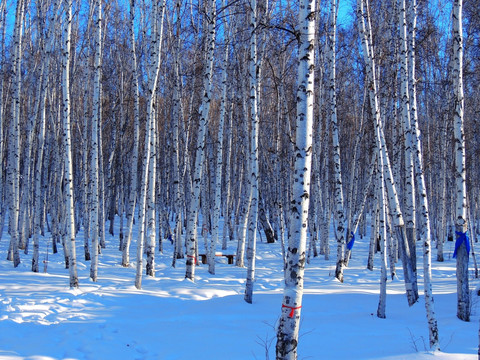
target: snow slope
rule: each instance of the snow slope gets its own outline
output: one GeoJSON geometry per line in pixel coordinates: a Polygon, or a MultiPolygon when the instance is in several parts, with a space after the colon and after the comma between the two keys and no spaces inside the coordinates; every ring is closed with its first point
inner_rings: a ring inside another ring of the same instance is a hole
{"type": "MultiPolygon", "coordinates": [[[[246,270],[228,264],[224,258],[217,258],[216,275],[209,275],[205,264],[197,267],[195,283],[184,280],[185,268],[184,260],[179,261],[176,268],[171,267],[172,246],[166,241],[164,253],[156,256],[156,278],[144,277],[142,291],[134,288],[135,273],[134,262],[129,269],[119,266],[121,258],[116,237],[107,236],[107,246],[100,257],[99,280],[96,284],[89,280],[89,262],[83,261],[83,235],[80,230],[77,240],[78,268],[80,288],[72,291],[68,286],[68,270],[64,269],[62,248],[58,254],[49,254],[47,274],[30,272],[31,255],[22,255],[22,262],[16,270],[10,262],[5,260],[9,239],[5,229],[0,247],[0,360],[95,359],[275,359],[275,324],[281,309],[283,275],[280,244],[257,243],[257,270],[253,304],[244,303],[243,296],[246,270]]],[[[352,260],[345,272],[345,282],[341,284],[333,278],[335,259],[326,261],[323,257],[312,258],[307,268],[298,359],[403,359],[428,360],[477,359],[479,319],[477,295],[473,296],[472,322],[466,324],[456,318],[456,299],[455,260],[451,258],[453,243],[446,243],[447,259],[444,263],[433,262],[433,284],[442,352],[428,353],[428,334],[423,297],[423,277],[418,278],[422,295],[419,302],[410,309],[404,295],[400,264],[397,269],[398,279],[388,282],[387,319],[376,318],[379,288],[379,268],[372,272],[366,270],[368,239],[356,239],[352,260]]],[[[44,260],[48,239],[42,242],[41,256],[44,260]]],[[[234,253],[235,243],[230,241],[228,253],[234,253]]],[[[478,286],[478,281],[471,279],[471,288],[478,286]]],[[[135,254],[135,243],[130,254],[135,254]]]]}

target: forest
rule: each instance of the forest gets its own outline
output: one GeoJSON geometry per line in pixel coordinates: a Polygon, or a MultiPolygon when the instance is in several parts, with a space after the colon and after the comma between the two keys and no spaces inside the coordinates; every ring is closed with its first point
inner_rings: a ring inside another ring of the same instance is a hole
{"type": "Polygon", "coordinates": [[[109,0],[0,0],[0,162],[0,242],[8,242],[4,256],[15,270],[28,255],[31,272],[41,272],[45,254],[62,254],[70,288],[82,287],[76,270],[79,259],[88,260],[93,284],[103,277],[98,260],[113,237],[122,267],[135,267],[135,287],[140,290],[145,277],[155,277],[158,258],[166,246],[173,248],[167,266],[185,266],[185,278],[194,282],[199,262],[205,259],[210,274],[215,275],[218,252],[231,249],[235,267],[246,268],[245,302],[253,303],[257,241],[280,244],[279,254],[285,275],[281,316],[277,330],[276,359],[296,359],[305,268],[313,258],[334,259],[336,281],[344,283],[357,240],[369,237],[367,268],[373,270],[374,253],[380,260],[380,298],[376,316],[385,318],[386,280],[401,277],[409,306],[417,303],[422,278],[429,334],[429,349],[440,349],[432,288],[432,263],[445,262],[448,242],[455,244],[458,319],[470,322],[472,294],[468,279],[479,279],[474,247],[480,235],[480,161],[480,78],[480,2],[472,0],[299,0],[109,0]]]}

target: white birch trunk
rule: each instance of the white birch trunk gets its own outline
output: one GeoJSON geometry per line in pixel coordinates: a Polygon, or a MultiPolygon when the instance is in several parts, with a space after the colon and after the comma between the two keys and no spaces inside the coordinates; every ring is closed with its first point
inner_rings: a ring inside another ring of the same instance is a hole
{"type": "Polygon", "coordinates": [[[215,42],[216,30],[215,32],[216,18],[216,4],[214,0],[210,0],[207,4],[208,24],[208,33],[206,37],[206,45],[207,53],[203,81],[203,94],[201,106],[199,110],[200,116],[197,139],[193,180],[193,187],[189,207],[186,235],[186,251],[187,255],[186,264],[186,278],[194,282],[196,261],[197,241],[197,221],[200,198],[201,183],[205,148],[205,142],[212,90],[213,62],[214,58],[215,42]]]}
{"type": "Polygon", "coordinates": [[[455,209],[456,253],[457,297],[457,317],[464,321],[470,321],[470,297],[468,273],[469,254],[467,247],[469,248],[468,239],[466,233],[468,228],[467,215],[466,182],[466,167],[464,121],[464,100],[463,77],[463,35],[462,14],[463,0],[453,0],[453,71],[455,102],[454,127],[455,161],[455,182],[456,194],[455,209]]]}
{"type": "Polygon", "coordinates": [[[140,111],[139,98],[139,86],[135,43],[135,0],[130,0],[129,34],[131,43],[131,54],[133,67],[132,71],[133,75],[133,81],[134,87],[133,91],[134,101],[134,134],[131,167],[131,176],[129,200],[127,215],[127,231],[122,250],[122,266],[126,267],[129,266],[130,258],[130,246],[132,238],[133,224],[134,220],[137,195],[137,178],[138,156],[139,142],[140,122],[139,115],[140,111]]]}
{"type": "Polygon", "coordinates": [[[377,311],[377,318],[386,318],[386,301],[387,269],[386,264],[387,260],[386,237],[387,235],[386,228],[385,185],[382,168],[383,168],[383,160],[380,155],[378,158],[378,166],[379,170],[377,175],[378,177],[378,188],[377,186],[379,204],[378,205],[379,209],[378,240],[380,244],[380,263],[381,267],[380,278],[380,293],[377,311]]]}
{"type": "Polygon", "coordinates": [[[155,254],[156,238],[155,207],[156,172],[156,122],[155,109],[153,109],[152,118],[150,121],[149,137],[150,136],[150,155],[148,174],[148,183],[147,206],[147,227],[146,250],[147,259],[146,268],[146,274],[153,277],[155,276],[155,254]]]}
{"type": "Polygon", "coordinates": [[[95,282],[97,281],[98,267],[99,243],[99,145],[99,131],[100,103],[101,99],[100,94],[101,66],[102,14],[101,0],[95,0],[96,13],[95,34],[95,51],[94,68],[93,101],[93,110],[91,126],[91,144],[90,175],[92,198],[90,213],[90,222],[91,236],[92,252],[90,272],[90,278],[95,282]]]}
{"type": "MultiPolygon", "coordinates": [[[[222,97],[220,107],[220,115],[216,145],[215,187],[214,210],[212,220],[212,230],[208,265],[209,263],[209,274],[215,274],[215,250],[217,245],[219,234],[219,221],[221,209],[222,185],[223,153],[223,147],[224,127],[226,115],[227,92],[228,88],[227,79],[227,73],[229,46],[229,30],[228,23],[224,22],[224,37],[225,42],[222,63],[222,97]]],[[[227,12],[225,16],[228,16],[228,11],[225,0],[222,0],[222,6],[227,12]]],[[[224,227],[227,227],[226,219],[225,217],[224,227]]]]}
{"type": "Polygon", "coordinates": [[[298,50],[297,111],[295,153],[295,169],[289,227],[289,243],[288,247],[285,277],[285,285],[282,303],[281,315],[278,325],[277,333],[276,354],[277,359],[297,359],[298,337],[303,294],[304,269],[306,258],[306,244],[312,156],[313,110],[314,90],[314,63],[315,1],[309,0],[301,0],[298,15],[299,46],[298,50]]]}
{"type": "Polygon", "coordinates": [[[51,55],[55,39],[54,30],[54,26],[56,22],[58,6],[56,1],[54,1],[52,14],[49,27],[47,31],[45,40],[46,46],[44,54],[45,60],[42,66],[41,77],[39,81],[41,85],[40,102],[40,117],[38,121],[37,147],[35,175],[34,206],[34,222],[33,243],[32,272],[39,272],[39,253],[40,247],[39,240],[41,233],[41,229],[43,202],[42,184],[44,151],[45,143],[46,117],[46,106],[48,82],[48,72],[50,65],[51,55]]]}
{"type": "Polygon", "coordinates": [[[416,266],[416,260],[415,251],[416,247],[415,222],[415,194],[414,173],[413,150],[413,138],[410,114],[410,102],[408,70],[409,70],[408,61],[408,57],[409,53],[408,49],[407,30],[406,9],[405,0],[399,0],[399,16],[401,44],[400,68],[401,88],[401,105],[402,109],[401,113],[403,122],[405,154],[405,163],[404,190],[403,194],[404,198],[404,216],[407,239],[409,247],[412,264],[415,271],[416,266]]]}
{"type": "MultiPolygon", "coordinates": [[[[7,15],[6,8],[6,0],[2,0],[0,4],[1,33],[1,65],[0,63],[1,68],[0,95],[0,159],[4,159],[4,131],[5,123],[4,102],[3,100],[5,79],[4,75],[5,69],[5,48],[6,28],[5,24],[7,15]]],[[[5,174],[0,175],[0,199],[4,199],[0,205],[0,242],[2,237],[5,218],[6,206],[6,195],[4,198],[4,192],[6,181],[5,174]]]]}
{"type": "MultiPolygon", "coordinates": [[[[237,237],[236,266],[240,267],[244,267],[245,249],[246,240],[247,240],[248,221],[251,199],[251,185],[248,173],[251,168],[250,162],[251,160],[250,156],[244,156],[244,150],[242,149],[242,158],[246,158],[245,164],[241,164],[241,175],[239,185],[243,191],[239,192],[242,195],[238,202],[237,219],[239,217],[237,229],[237,237]]],[[[249,114],[246,91],[244,88],[244,95],[242,100],[243,106],[243,114],[249,114]]],[[[242,118],[245,136],[244,138],[248,140],[248,117],[246,115],[242,118]]]]}
{"type": "Polygon", "coordinates": [[[175,217],[174,250],[172,266],[175,267],[177,258],[183,258],[182,236],[183,220],[182,214],[183,210],[182,197],[182,175],[180,169],[180,143],[179,130],[182,119],[181,89],[180,68],[180,51],[181,13],[181,0],[176,0],[176,40],[174,50],[174,74],[175,78],[173,98],[173,131],[172,135],[173,139],[172,144],[174,153],[173,164],[174,197],[175,213],[175,217]]]}
{"type": "MultiPolygon", "coordinates": [[[[377,236],[378,230],[377,232],[378,218],[378,201],[375,201],[376,207],[376,208],[372,213],[371,229],[370,236],[369,250],[367,262],[367,269],[371,271],[375,270],[374,269],[374,256],[376,251],[377,241],[377,236]]],[[[375,196],[378,196],[378,190],[375,194],[375,196]]],[[[376,172],[374,176],[377,176],[376,172]]]]}
{"type": "Polygon", "coordinates": [[[147,131],[145,137],[145,146],[143,164],[143,178],[141,186],[138,221],[139,235],[137,242],[137,250],[136,259],[137,257],[136,270],[135,287],[141,290],[143,263],[143,257],[146,225],[145,227],[146,217],[147,197],[149,177],[151,150],[152,152],[152,137],[154,137],[154,124],[155,118],[154,103],[161,61],[161,50],[163,35],[163,28],[165,8],[165,0],[161,0],[160,3],[154,3],[152,12],[154,16],[152,21],[154,22],[153,37],[150,56],[151,58],[148,82],[147,117],[147,131]]]}
{"type": "Polygon", "coordinates": [[[383,126],[378,103],[378,86],[376,78],[376,70],[372,40],[372,36],[368,5],[368,0],[357,0],[358,17],[360,18],[359,29],[361,34],[364,59],[365,59],[369,93],[371,107],[376,129],[378,128],[379,134],[376,139],[378,151],[383,158],[383,165],[384,179],[386,183],[389,210],[392,217],[395,234],[402,248],[402,260],[403,264],[406,290],[408,303],[411,307],[418,299],[418,290],[415,276],[410,259],[410,254],[407,240],[405,236],[404,222],[393,177],[384,135],[383,130],[383,126]]]}
{"type": "Polygon", "coordinates": [[[330,122],[333,146],[334,199],[335,203],[335,217],[337,224],[336,229],[337,251],[337,260],[335,273],[335,277],[341,282],[343,282],[343,269],[345,264],[344,260],[345,246],[345,218],[343,192],[343,187],[341,169],[341,162],[339,136],[339,132],[337,120],[336,87],[336,63],[335,59],[336,55],[336,30],[337,4],[337,0],[331,0],[331,30],[329,38],[330,47],[329,68],[330,72],[329,103],[330,122]]]}
{"type": "Polygon", "coordinates": [[[411,122],[413,141],[413,152],[415,155],[415,168],[416,182],[419,194],[419,203],[421,224],[420,228],[423,242],[424,287],[425,302],[427,319],[429,331],[429,344],[431,349],[435,351],[439,349],[439,340],[437,320],[435,315],[434,302],[431,279],[431,225],[430,220],[427,194],[422,157],[421,134],[418,121],[416,94],[415,57],[415,49],[416,19],[417,15],[416,10],[416,0],[412,0],[410,4],[409,13],[409,88],[411,103],[411,122]]]}
{"type": "Polygon", "coordinates": [[[447,212],[448,206],[446,202],[447,196],[447,156],[448,150],[447,145],[448,141],[447,132],[448,121],[446,117],[442,122],[443,123],[442,136],[442,140],[443,150],[441,155],[440,166],[440,193],[441,199],[446,199],[439,202],[440,222],[440,229],[438,230],[437,241],[437,262],[444,262],[444,243],[446,239],[447,235],[447,212]]]}
{"type": "Polygon", "coordinates": [[[65,206],[66,214],[65,220],[66,224],[66,236],[65,240],[69,255],[70,288],[78,288],[78,280],[76,258],[75,225],[74,210],[73,187],[73,172],[72,155],[71,130],[70,80],[71,44],[72,10],[73,5],[72,0],[67,0],[65,4],[66,8],[66,14],[64,34],[63,63],[62,80],[63,104],[63,129],[64,151],[64,159],[65,163],[64,174],[65,206]]]}
{"type": "Polygon", "coordinates": [[[233,154],[232,148],[233,138],[232,140],[233,122],[233,104],[229,106],[229,119],[226,136],[228,140],[227,141],[225,173],[225,192],[224,197],[225,201],[224,210],[224,223],[222,245],[222,250],[227,250],[227,237],[229,240],[233,240],[233,228],[232,223],[233,223],[231,215],[233,211],[233,199],[231,195],[232,181],[231,182],[232,174],[232,168],[231,166],[233,154]]]}
{"type": "Polygon", "coordinates": [[[11,238],[7,259],[13,261],[14,267],[16,267],[20,264],[19,247],[19,238],[18,223],[20,208],[20,193],[20,108],[21,86],[22,35],[24,12],[24,0],[18,0],[15,18],[14,33],[14,55],[12,70],[13,85],[12,114],[12,118],[9,135],[11,140],[9,144],[7,174],[8,183],[10,183],[9,200],[9,231],[11,238]]]}
{"type": "Polygon", "coordinates": [[[247,259],[248,267],[244,300],[248,303],[252,303],[253,291],[253,287],[255,271],[256,238],[259,201],[258,177],[259,173],[258,146],[259,120],[258,111],[259,94],[257,73],[259,73],[259,66],[257,62],[257,0],[250,0],[250,33],[251,31],[250,44],[249,75],[250,97],[250,113],[251,132],[250,137],[251,141],[250,148],[250,174],[249,178],[250,186],[250,203],[248,231],[247,259]]]}

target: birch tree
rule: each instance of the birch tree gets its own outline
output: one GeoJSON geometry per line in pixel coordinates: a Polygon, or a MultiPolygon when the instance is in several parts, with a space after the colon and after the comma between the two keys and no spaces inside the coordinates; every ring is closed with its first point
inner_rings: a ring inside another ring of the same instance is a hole
{"type": "Polygon", "coordinates": [[[129,253],[132,236],[133,226],[137,196],[137,178],[138,156],[139,143],[140,123],[140,119],[139,84],[137,66],[135,31],[135,0],[130,0],[129,25],[129,34],[131,45],[132,71],[134,104],[134,132],[133,139],[132,162],[131,169],[130,192],[128,200],[127,221],[127,231],[126,238],[123,244],[122,255],[122,266],[126,267],[129,266],[129,253]]]}
{"type": "Polygon", "coordinates": [[[40,116],[37,125],[37,148],[34,187],[34,222],[33,241],[32,272],[39,272],[39,253],[41,229],[43,202],[42,182],[44,174],[43,169],[45,141],[47,110],[46,104],[47,100],[47,91],[49,83],[49,71],[55,37],[54,31],[57,18],[57,12],[59,7],[57,1],[54,1],[49,25],[46,31],[45,47],[44,51],[45,61],[42,63],[41,76],[39,80],[41,88],[40,97],[40,116]]]}
{"type": "Polygon", "coordinates": [[[333,146],[333,159],[335,211],[337,224],[336,228],[337,248],[337,261],[335,273],[335,277],[341,282],[343,282],[344,255],[345,249],[345,217],[343,195],[343,188],[341,168],[341,162],[339,136],[339,132],[337,120],[336,82],[336,31],[337,9],[337,0],[331,0],[331,30],[329,36],[330,52],[329,61],[330,81],[329,92],[329,110],[330,122],[333,146]]]}
{"type": "Polygon", "coordinates": [[[298,338],[303,292],[304,271],[306,258],[306,244],[309,201],[311,170],[313,119],[314,81],[315,0],[302,0],[299,7],[298,18],[298,30],[299,40],[298,49],[297,108],[294,175],[292,201],[290,214],[287,259],[285,271],[285,283],[280,317],[277,330],[276,359],[297,359],[298,338]]]}
{"type": "MultiPolygon", "coordinates": [[[[379,212],[378,240],[380,244],[380,262],[381,266],[380,279],[380,294],[377,312],[377,317],[382,318],[386,318],[386,286],[387,282],[386,255],[386,238],[387,234],[386,229],[386,217],[385,200],[386,198],[384,176],[382,169],[383,167],[383,161],[382,157],[378,157],[377,187],[378,206],[379,212]]],[[[377,136],[380,136],[378,129],[377,130],[377,136]]]]}
{"type": "Polygon", "coordinates": [[[101,68],[101,52],[102,30],[102,4],[101,0],[96,0],[94,4],[96,10],[95,33],[95,53],[94,66],[93,111],[91,125],[91,153],[90,164],[91,198],[90,221],[92,252],[90,275],[92,281],[97,282],[99,246],[99,165],[99,133],[99,120],[101,108],[100,104],[101,98],[100,90],[101,68]]]}
{"type": "MultiPolygon", "coordinates": [[[[143,264],[143,258],[145,235],[146,225],[145,227],[148,189],[150,176],[152,175],[150,171],[150,162],[152,155],[152,144],[154,147],[155,127],[155,113],[154,104],[161,61],[161,49],[163,37],[163,28],[165,8],[165,0],[163,0],[158,3],[154,2],[152,11],[153,15],[152,22],[152,33],[153,37],[150,52],[150,65],[148,71],[148,89],[146,130],[143,164],[143,176],[140,193],[139,212],[138,218],[139,236],[137,242],[137,259],[135,285],[137,289],[141,289],[143,264]]],[[[151,227],[149,227],[147,236],[151,234],[151,227]]],[[[153,230],[153,237],[155,232],[153,230]]]]}
{"type": "Polygon", "coordinates": [[[250,175],[248,180],[250,184],[250,207],[248,221],[248,234],[247,257],[248,266],[247,271],[247,277],[244,300],[248,303],[252,303],[253,287],[255,272],[256,238],[259,203],[259,183],[258,179],[259,173],[258,141],[259,125],[258,106],[259,98],[258,79],[257,77],[259,73],[257,59],[257,0],[250,0],[250,36],[249,80],[250,94],[249,112],[251,125],[250,144],[250,175]]]}
{"type": "Polygon", "coordinates": [[[419,206],[421,223],[420,230],[423,243],[424,287],[425,303],[427,319],[429,331],[429,345],[432,350],[439,350],[439,338],[437,321],[435,315],[434,302],[431,279],[431,226],[427,193],[424,174],[423,157],[420,128],[418,122],[416,87],[415,60],[415,43],[416,27],[417,7],[416,0],[412,0],[408,9],[408,27],[409,31],[408,42],[408,71],[411,119],[410,119],[412,131],[412,142],[415,166],[415,179],[419,195],[419,206]]]}
{"type": "Polygon", "coordinates": [[[468,227],[467,216],[466,178],[464,116],[463,61],[463,49],[462,0],[454,0],[452,13],[453,19],[453,70],[455,111],[454,116],[455,171],[455,187],[456,193],[455,200],[455,225],[456,239],[454,257],[456,257],[457,295],[457,317],[464,321],[470,321],[470,296],[468,274],[469,253],[470,247],[467,231],[468,227]]]}
{"type": "MultiPolygon", "coordinates": [[[[5,71],[5,56],[6,20],[7,15],[6,0],[0,2],[1,45],[0,52],[1,50],[1,64],[0,99],[0,161],[3,165],[5,147],[4,138],[5,125],[4,98],[4,91],[5,79],[4,75],[5,71]]],[[[0,241],[2,237],[5,218],[6,207],[5,200],[6,196],[4,196],[6,181],[5,172],[2,172],[0,179],[0,198],[1,202],[0,209],[0,241]]]]}
{"type": "Polygon", "coordinates": [[[13,71],[13,96],[11,108],[12,116],[9,133],[10,139],[9,143],[8,156],[7,176],[9,185],[9,231],[11,238],[7,260],[13,261],[14,267],[16,267],[20,264],[19,245],[19,236],[18,223],[20,208],[20,137],[20,106],[22,73],[21,72],[22,48],[23,21],[24,15],[24,0],[18,0],[15,17],[14,32],[14,49],[12,69],[13,71]]]}
{"type": "Polygon", "coordinates": [[[401,114],[403,122],[405,155],[404,153],[405,164],[404,169],[405,173],[404,180],[404,211],[403,211],[405,223],[406,235],[414,270],[416,268],[415,263],[416,259],[415,252],[416,245],[415,224],[415,194],[413,144],[413,138],[411,121],[410,116],[410,100],[408,74],[409,76],[408,57],[407,21],[405,0],[400,0],[399,5],[400,36],[401,40],[400,72],[401,84],[401,114]]]}
{"type": "Polygon", "coordinates": [[[404,271],[404,279],[408,303],[411,307],[418,299],[418,290],[416,280],[411,262],[409,246],[405,234],[405,225],[399,203],[398,196],[390,164],[383,127],[383,122],[381,116],[378,95],[378,81],[376,75],[376,69],[372,39],[372,34],[368,4],[368,0],[357,0],[357,7],[359,23],[359,28],[362,44],[363,55],[366,66],[370,105],[374,121],[375,127],[379,129],[379,136],[376,137],[378,143],[377,148],[379,152],[378,156],[383,156],[383,168],[388,200],[387,202],[395,233],[402,250],[402,260],[404,271]]]}
{"type": "Polygon", "coordinates": [[[73,173],[72,154],[71,131],[71,115],[70,92],[70,74],[71,52],[72,9],[73,5],[72,0],[66,0],[64,4],[66,8],[66,12],[64,28],[63,50],[62,79],[63,109],[63,131],[64,153],[64,181],[66,221],[66,249],[68,249],[70,281],[70,287],[74,288],[78,287],[78,280],[76,258],[75,226],[73,190],[73,173]]]}
{"type": "Polygon", "coordinates": [[[186,263],[186,278],[190,280],[194,281],[195,275],[197,236],[197,222],[200,199],[200,193],[204,159],[205,143],[212,91],[213,62],[214,57],[216,30],[216,5],[215,0],[209,0],[205,5],[207,8],[205,14],[208,14],[207,19],[206,51],[205,64],[203,75],[203,93],[201,105],[199,111],[200,116],[195,153],[195,162],[193,172],[193,187],[189,207],[186,234],[186,252],[187,256],[186,263]]]}
{"type": "Polygon", "coordinates": [[[182,236],[183,222],[183,208],[182,199],[184,198],[183,193],[181,165],[180,150],[180,128],[182,116],[181,88],[180,67],[180,50],[181,44],[180,40],[181,28],[181,8],[182,4],[181,0],[176,0],[176,9],[175,40],[173,52],[174,52],[174,76],[173,109],[172,131],[174,156],[173,161],[174,204],[175,210],[175,216],[174,251],[172,264],[175,268],[177,258],[183,258],[182,236]]]}
{"type": "MultiPolygon", "coordinates": [[[[219,221],[221,209],[222,183],[223,157],[223,144],[225,121],[227,109],[227,96],[228,86],[227,82],[228,76],[227,70],[230,42],[229,38],[230,38],[228,22],[226,17],[224,24],[224,46],[222,64],[222,95],[220,107],[220,115],[217,138],[216,145],[215,185],[215,189],[214,208],[212,222],[212,230],[208,265],[209,263],[209,273],[215,274],[215,250],[217,245],[219,232],[219,221]]],[[[228,10],[226,6],[226,1],[222,0],[222,7],[226,13],[225,16],[228,17],[228,10]]],[[[223,226],[227,226],[226,220],[223,226]]]]}

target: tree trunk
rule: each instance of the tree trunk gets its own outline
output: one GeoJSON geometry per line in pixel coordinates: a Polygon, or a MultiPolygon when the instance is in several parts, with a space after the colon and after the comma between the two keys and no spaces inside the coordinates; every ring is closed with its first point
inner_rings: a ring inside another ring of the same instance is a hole
{"type": "Polygon", "coordinates": [[[470,248],[467,233],[468,226],[467,219],[466,176],[465,136],[464,131],[464,101],[463,78],[463,49],[462,0],[454,0],[453,5],[453,72],[455,100],[454,129],[455,153],[455,186],[456,190],[455,213],[455,225],[456,239],[454,257],[456,257],[457,293],[457,317],[464,321],[470,321],[470,297],[468,273],[469,253],[470,248]]]}
{"type": "Polygon", "coordinates": [[[252,303],[254,278],[255,272],[256,240],[259,202],[259,180],[258,182],[259,170],[258,145],[259,121],[258,108],[259,98],[258,80],[257,75],[259,72],[259,65],[257,62],[257,0],[250,0],[250,33],[251,31],[250,44],[249,75],[250,97],[250,115],[251,133],[250,138],[251,142],[250,147],[250,175],[249,179],[250,185],[250,203],[248,233],[247,258],[248,267],[244,300],[248,303],[252,303]]]}
{"type": "Polygon", "coordinates": [[[200,202],[200,195],[203,166],[204,161],[205,143],[212,91],[213,62],[215,46],[216,6],[214,0],[211,0],[204,5],[207,7],[205,14],[208,14],[208,33],[206,37],[206,44],[207,54],[205,64],[203,80],[203,93],[202,102],[199,110],[200,116],[197,139],[193,180],[193,189],[190,200],[187,224],[186,239],[186,251],[187,255],[186,264],[186,273],[185,277],[194,282],[196,261],[197,243],[197,226],[198,210],[200,202]]]}
{"type": "Polygon", "coordinates": [[[126,267],[129,266],[130,258],[129,254],[132,237],[133,222],[134,222],[137,193],[137,179],[138,157],[139,138],[140,126],[139,86],[135,45],[135,0],[130,0],[129,32],[131,43],[131,52],[133,67],[132,71],[134,88],[133,92],[134,100],[134,126],[133,146],[131,168],[131,176],[129,200],[127,215],[127,229],[126,238],[123,244],[122,255],[122,266],[126,267]]]}
{"type": "Polygon", "coordinates": [[[289,229],[289,241],[284,291],[280,318],[277,331],[276,359],[297,359],[298,337],[303,294],[303,280],[306,255],[306,244],[310,185],[312,150],[314,83],[314,58],[315,10],[315,1],[302,0],[299,7],[298,20],[299,41],[298,58],[297,117],[295,149],[295,171],[293,187],[293,202],[291,206],[289,229]]]}
{"type": "Polygon", "coordinates": [[[32,272],[39,272],[39,252],[40,248],[39,239],[41,232],[43,201],[42,183],[43,173],[43,163],[45,142],[46,120],[46,106],[48,82],[48,71],[50,64],[51,55],[55,39],[54,30],[54,26],[56,22],[58,7],[55,0],[49,27],[46,33],[46,37],[45,41],[46,47],[44,53],[45,61],[42,65],[41,77],[39,81],[41,87],[40,100],[40,117],[38,123],[37,148],[35,174],[35,187],[34,194],[35,198],[34,213],[34,234],[33,242],[34,244],[32,260],[32,272]]]}
{"type": "Polygon", "coordinates": [[[358,0],[357,3],[359,21],[359,28],[362,39],[363,54],[367,65],[366,69],[368,81],[369,97],[373,116],[375,123],[375,128],[380,132],[376,139],[377,143],[377,148],[383,158],[383,169],[388,199],[389,210],[393,220],[394,231],[402,250],[402,259],[404,271],[405,283],[407,298],[409,305],[412,306],[418,299],[418,289],[415,275],[411,261],[409,248],[405,233],[405,227],[391,168],[383,128],[383,123],[380,114],[378,98],[378,85],[376,77],[376,68],[373,54],[372,35],[368,5],[368,0],[358,0]]]}
{"type": "Polygon", "coordinates": [[[102,15],[101,0],[96,0],[95,5],[97,13],[95,27],[95,48],[94,71],[93,107],[91,137],[90,179],[91,183],[90,190],[91,192],[92,206],[90,210],[90,224],[91,234],[92,254],[90,272],[90,276],[93,282],[97,282],[99,245],[99,118],[101,109],[100,105],[101,99],[100,89],[101,69],[101,44],[102,36],[101,32],[102,26],[102,15]]]}
{"type": "Polygon", "coordinates": [[[14,267],[16,267],[20,264],[18,223],[20,208],[20,138],[20,116],[21,94],[21,83],[22,35],[24,12],[24,0],[18,0],[15,18],[14,33],[14,55],[12,70],[13,88],[12,111],[12,118],[9,135],[11,140],[9,143],[7,174],[8,181],[11,185],[9,190],[9,231],[11,238],[7,260],[13,261],[14,267]]]}
{"type": "Polygon", "coordinates": [[[335,214],[335,219],[337,223],[336,230],[337,252],[337,260],[335,273],[335,277],[341,282],[343,282],[343,269],[345,265],[344,259],[345,247],[345,218],[342,177],[341,168],[341,160],[338,125],[337,120],[336,82],[336,63],[335,59],[336,55],[336,30],[337,4],[337,0],[331,0],[331,29],[329,39],[330,48],[329,65],[330,76],[329,97],[329,111],[331,131],[333,146],[333,166],[334,188],[335,214]]]}
{"type": "Polygon", "coordinates": [[[141,187],[138,218],[139,236],[137,242],[137,252],[136,256],[137,260],[136,269],[135,287],[141,290],[143,263],[143,257],[145,237],[146,208],[148,200],[147,195],[149,183],[150,163],[150,158],[155,149],[152,149],[152,139],[155,135],[155,114],[154,105],[161,61],[161,49],[163,37],[163,28],[165,8],[165,0],[163,0],[158,4],[154,2],[153,16],[154,20],[153,36],[150,55],[151,59],[148,77],[147,121],[146,127],[145,144],[143,164],[143,177],[141,187]]]}
{"type": "Polygon", "coordinates": [[[71,0],[67,0],[66,5],[66,14],[64,34],[64,44],[62,80],[63,100],[63,130],[65,168],[64,173],[65,208],[66,236],[65,240],[69,255],[70,288],[78,288],[78,280],[76,259],[75,224],[74,209],[72,149],[71,138],[71,118],[70,87],[71,37],[72,9],[73,5],[71,0]]]}
{"type": "Polygon", "coordinates": [[[377,238],[380,244],[380,262],[381,266],[380,279],[380,294],[377,312],[377,317],[382,318],[386,318],[386,287],[387,283],[386,252],[386,238],[387,234],[386,229],[385,188],[385,183],[383,177],[383,171],[381,171],[383,165],[383,161],[382,157],[378,157],[378,165],[379,169],[378,174],[378,188],[376,189],[378,193],[379,220],[379,224],[378,228],[379,230],[377,238]]]}

